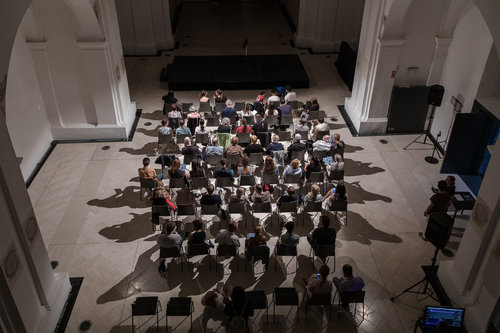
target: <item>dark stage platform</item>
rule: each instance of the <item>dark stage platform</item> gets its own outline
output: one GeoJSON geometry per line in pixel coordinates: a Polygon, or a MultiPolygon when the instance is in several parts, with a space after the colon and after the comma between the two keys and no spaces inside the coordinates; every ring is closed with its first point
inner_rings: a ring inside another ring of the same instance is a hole
{"type": "Polygon", "coordinates": [[[228,90],[267,89],[278,86],[290,85],[295,88],[309,88],[309,79],[298,55],[253,55],[248,57],[242,56],[175,56],[173,64],[167,65],[166,77],[170,90],[210,90],[221,89],[228,90]]]}

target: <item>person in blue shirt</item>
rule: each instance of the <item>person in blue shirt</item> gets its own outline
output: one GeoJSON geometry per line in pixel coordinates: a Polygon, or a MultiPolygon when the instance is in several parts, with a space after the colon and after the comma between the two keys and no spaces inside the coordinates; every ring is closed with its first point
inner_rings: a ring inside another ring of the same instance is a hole
{"type": "Polygon", "coordinates": [[[280,151],[284,151],[284,146],[279,141],[279,137],[278,135],[274,135],[273,138],[273,142],[269,144],[266,148],[267,153],[270,154],[271,152],[280,151]]]}
{"type": "Polygon", "coordinates": [[[229,118],[237,115],[236,111],[234,108],[234,104],[229,98],[226,102],[226,108],[224,108],[221,112],[221,118],[225,118],[225,117],[229,118]]]}
{"type": "Polygon", "coordinates": [[[227,161],[225,158],[221,158],[220,162],[221,166],[221,168],[216,170],[214,174],[215,179],[216,178],[223,177],[230,177],[233,182],[234,180],[233,172],[229,169],[226,167],[227,163],[227,161]]]}
{"type": "Polygon", "coordinates": [[[186,134],[190,136],[192,136],[191,129],[190,131],[189,127],[183,125],[185,124],[183,119],[180,119],[179,124],[180,127],[176,129],[176,135],[179,134],[186,134]]]}

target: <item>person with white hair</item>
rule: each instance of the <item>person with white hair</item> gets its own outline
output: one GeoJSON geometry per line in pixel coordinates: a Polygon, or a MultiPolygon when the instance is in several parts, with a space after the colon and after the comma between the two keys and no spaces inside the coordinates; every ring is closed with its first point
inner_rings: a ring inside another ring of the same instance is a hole
{"type": "Polygon", "coordinates": [[[194,105],[191,105],[189,108],[189,112],[187,116],[187,118],[191,118],[195,119],[200,118],[200,115],[198,111],[194,105]]]}
{"type": "Polygon", "coordinates": [[[230,119],[226,117],[222,119],[221,123],[218,128],[217,131],[217,133],[231,133],[231,130],[230,119]]]}
{"type": "Polygon", "coordinates": [[[196,145],[192,145],[191,139],[188,137],[187,136],[184,140],[184,146],[181,151],[182,155],[196,155],[197,157],[201,157],[201,153],[199,149],[196,145]]]}
{"type": "Polygon", "coordinates": [[[205,150],[204,156],[212,155],[216,155],[223,156],[224,152],[224,149],[220,146],[218,145],[218,141],[217,137],[213,137],[215,138],[212,138],[212,145],[206,147],[205,150]]]}
{"type": "Polygon", "coordinates": [[[289,146],[287,150],[288,158],[289,162],[291,159],[291,155],[293,151],[304,151],[306,150],[306,146],[305,144],[301,142],[302,136],[299,134],[295,134],[294,138],[293,138],[292,142],[289,146]]]}
{"type": "Polygon", "coordinates": [[[328,151],[332,148],[332,144],[330,142],[330,137],[329,135],[325,135],[322,140],[319,140],[313,143],[313,151],[328,151]]]}
{"type": "Polygon", "coordinates": [[[227,99],[225,105],[226,103],[226,108],[224,108],[221,112],[221,118],[229,118],[237,115],[236,111],[234,108],[234,102],[231,101],[233,100],[227,99]]]}

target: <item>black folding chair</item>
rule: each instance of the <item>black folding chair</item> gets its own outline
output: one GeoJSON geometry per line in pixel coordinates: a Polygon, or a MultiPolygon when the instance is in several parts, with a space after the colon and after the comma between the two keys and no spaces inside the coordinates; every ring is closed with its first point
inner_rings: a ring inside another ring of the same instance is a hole
{"type": "Polygon", "coordinates": [[[268,308],[268,304],[267,297],[264,290],[253,290],[251,291],[247,291],[245,292],[247,296],[247,301],[251,304],[253,309],[265,309],[266,311],[266,316],[267,324],[269,323],[268,308]]]}
{"type": "Polygon", "coordinates": [[[273,295],[273,321],[275,321],[276,306],[297,306],[297,323],[299,320],[299,301],[298,294],[295,288],[275,288],[273,295]]]}
{"type": "Polygon", "coordinates": [[[263,162],[263,153],[250,153],[249,156],[250,163],[254,165],[261,165],[263,162]]]}
{"type": "Polygon", "coordinates": [[[288,266],[293,259],[294,256],[295,258],[296,264],[296,268],[298,268],[298,253],[297,246],[286,246],[277,242],[274,250],[275,262],[274,269],[275,267],[275,273],[277,269],[277,256],[291,256],[292,258],[285,266],[286,271],[288,266]]]}
{"type": "Polygon", "coordinates": [[[191,324],[190,330],[192,333],[192,314],[194,311],[194,305],[192,301],[191,297],[171,297],[167,304],[166,308],[166,330],[168,333],[168,317],[179,316],[186,317],[190,316],[190,326],[191,324]]]}
{"type": "Polygon", "coordinates": [[[253,221],[255,213],[262,213],[266,214],[264,218],[262,220],[268,216],[271,216],[271,227],[272,225],[272,206],[270,202],[268,203],[254,203],[252,206],[252,224],[253,222],[253,221]]]}
{"type": "Polygon", "coordinates": [[[212,108],[211,107],[210,102],[200,102],[199,108],[199,112],[202,113],[210,113],[212,112],[212,108]]]}
{"type": "Polygon", "coordinates": [[[239,182],[239,186],[255,186],[256,183],[254,175],[241,175],[240,178],[239,182]]]}
{"type": "Polygon", "coordinates": [[[239,154],[227,154],[226,156],[227,160],[227,164],[230,165],[240,165],[241,157],[239,154]]]}
{"type": "Polygon", "coordinates": [[[310,121],[317,120],[320,114],[320,111],[318,110],[311,110],[310,112],[309,110],[308,118],[306,118],[310,121]]]}
{"type": "Polygon", "coordinates": [[[139,178],[140,184],[140,200],[144,199],[143,198],[143,189],[146,189],[151,194],[152,191],[155,186],[153,178],[139,178]]]}
{"type": "Polygon", "coordinates": [[[169,190],[171,195],[173,195],[173,190],[175,189],[179,189],[186,188],[186,185],[184,177],[180,178],[170,178],[169,181],[169,190]]]}
{"type": "Polygon", "coordinates": [[[178,204],[177,207],[177,211],[175,215],[177,220],[178,221],[179,221],[179,217],[184,217],[182,216],[190,217],[188,216],[195,217],[196,217],[196,206],[193,204],[178,204]]]}
{"type": "Polygon", "coordinates": [[[250,116],[252,115],[248,116],[244,116],[244,117],[247,121],[247,125],[251,126],[256,123],[255,122],[254,116],[250,116]]]}
{"type": "Polygon", "coordinates": [[[216,251],[216,272],[218,269],[218,262],[219,264],[218,258],[221,257],[233,257],[236,259],[237,265],[237,270],[239,273],[239,248],[234,245],[218,245],[216,251]]]}
{"type": "Polygon", "coordinates": [[[331,316],[332,298],[331,293],[325,294],[312,294],[310,297],[307,291],[305,292],[306,296],[306,322],[308,319],[308,309],[310,305],[321,306],[325,306],[323,307],[329,306],[329,312],[330,322],[331,320],[331,316]]]}
{"type": "Polygon", "coordinates": [[[195,134],[195,142],[196,144],[200,144],[205,145],[209,143],[209,137],[208,133],[203,133],[201,134],[195,134]]]}
{"type": "Polygon", "coordinates": [[[291,156],[291,160],[296,159],[297,159],[302,162],[304,162],[304,159],[305,151],[292,151],[291,156]]]}
{"type": "Polygon", "coordinates": [[[136,332],[135,331],[134,317],[141,316],[156,316],[156,322],[157,332],[160,332],[159,325],[159,313],[162,311],[160,303],[157,296],[151,296],[149,297],[137,297],[131,305],[132,309],[132,313],[131,317],[132,321],[132,332],[136,332]]]}
{"type": "Polygon", "coordinates": [[[170,207],[166,204],[164,205],[152,205],[152,222],[153,232],[160,231],[162,230],[162,225],[166,223],[166,221],[162,223],[162,222],[159,217],[170,217],[171,219],[171,212],[170,207]],[[159,230],[157,230],[156,226],[160,226],[159,230]]]}
{"type": "Polygon", "coordinates": [[[244,203],[229,203],[228,206],[228,212],[230,215],[233,214],[239,214],[242,218],[242,220],[245,224],[246,226],[246,221],[245,217],[246,213],[246,204],[244,203]]]}
{"type": "Polygon", "coordinates": [[[208,178],[206,177],[194,177],[193,179],[192,177],[191,184],[193,189],[206,189],[208,186],[208,178]]]}
{"type": "Polygon", "coordinates": [[[314,271],[314,268],[315,256],[319,257],[320,259],[325,258],[326,258],[325,262],[323,263],[327,264],[328,260],[328,258],[333,257],[334,259],[333,272],[335,272],[336,257],[335,254],[336,249],[335,248],[335,244],[331,244],[333,245],[318,245],[316,249],[311,248],[313,260],[312,263],[312,267],[314,271]]]}
{"type": "Polygon", "coordinates": [[[281,131],[278,133],[279,139],[279,141],[290,141],[291,139],[291,132],[289,131],[281,131]]]}
{"type": "Polygon", "coordinates": [[[313,150],[313,157],[318,160],[321,161],[328,155],[329,151],[317,150],[313,150]]]}
{"type": "Polygon", "coordinates": [[[174,247],[172,247],[168,248],[160,247],[160,261],[163,259],[173,258],[175,261],[176,257],[181,259],[181,272],[183,271],[184,253],[183,255],[182,248],[174,247]]]}
{"type": "Polygon", "coordinates": [[[206,117],[205,119],[207,128],[208,127],[218,127],[219,125],[219,119],[216,117],[206,117]]]}
{"type": "Polygon", "coordinates": [[[216,166],[220,164],[220,161],[222,157],[221,155],[207,155],[205,159],[205,161],[207,164],[216,166]]]}
{"type": "Polygon", "coordinates": [[[210,257],[211,253],[210,248],[206,243],[200,244],[196,244],[188,243],[187,250],[187,261],[189,266],[191,266],[191,263],[189,259],[195,256],[206,255],[208,256],[209,268],[210,271],[211,269],[211,262],[210,257]]]}
{"type": "Polygon", "coordinates": [[[214,111],[218,116],[225,107],[226,109],[226,104],[224,103],[215,103],[214,110],[214,111]]]}
{"type": "Polygon", "coordinates": [[[181,134],[176,134],[176,141],[177,145],[182,144],[184,144],[184,140],[186,137],[190,137],[190,135],[186,134],[185,134],[179,133],[181,134]]]}
{"type": "Polygon", "coordinates": [[[279,125],[279,120],[277,115],[269,115],[265,118],[269,127],[271,126],[275,126],[279,125]]]}
{"type": "MultiPolygon", "coordinates": [[[[282,203],[278,206],[278,216],[279,216],[284,213],[290,213],[291,215],[290,219],[291,218],[293,218],[293,214],[297,214],[298,216],[298,209],[299,207],[297,201],[292,201],[294,202],[280,202],[282,203]]],[[[285,218],[288,222],[288,218],[286,216],[285,218]]]]}
{"type": "Polygon", "coordinates": [[[310,173],[308,178],[307,179],[307,185],[317,184],[318,185],[322,188],[324,194],[325,190],[324,189],[325,182],[324,181],[324,172],[322,171],[319,172],[312,172],[310,173]]]}
{"type": "Polygon", "coordinates": [[[339,212],[345,212],[345,224],[343,225],[347,226],[347,222],[348,210],[347,208],[348,204],[348,200],[343,201],[341,200],[334,200],[331,205],[330,207],[330,211],[339,212]]]}
{"type": "Polygon", "coordinates": [[[293,125],[293,116],[291,115],[284,115],[282,116],[281,117],[280,126],[288,126],[293,125]]]}
{"type": "Polygon", "coordinates": [[[344,180],[344,170],[331,170],[329,175],[328,178],[329,181],[340,181],[344,180]]]}
{"type": "MultiPolygon", "coordinates": [[[[364,307],[365,291],[360,291],[356,292],[347,292],[339,293],[338,314],[340,320],[340,316],[342,309],[341,304],[346,304],[355,303],[355,309],[353,318],[354,317],[355,318],[357,311],[357,304],[360,303],[362,304],[362,317],[363,319],[359,322],[361,323],[356,323],[358,327],[364,320],[365,316],[364,307]]],[[[334,302],[338,291],[338,290],[336,290],[333,300],[334,302]]]]}
{"type": "Polygon", "coordinates": [[[250,133],[237,133],[236,136],[240,145],[248,145],[250,142],[250,133]]]}
{"type": "Polygon", "coordinates": [[[216,179],[216,185],[215,183],[216,188],[232,188],[234,187],[234,183],[231,177],[219,177],[217,178],[216,179]]]}
{"type": "Polygon", "coordinates": [[[312,218],[311,220],[314,221],[314,218],[318,215],[322,213],[322,203],[321,201],[319,202],[308,202],[304,204],[303,219],[303,226],[305,223],[304,218],[305,220],[305,214],[314,213],[315,213],[312,218]]]}
{"type": "Polygon", "coordinates": [[[197,155],[195,154],[187,154],[183,156],[185,157],[184,158],[183,163],[186,164],[190,164],[191,162],[199,160],[201,158],[197,155]]]}

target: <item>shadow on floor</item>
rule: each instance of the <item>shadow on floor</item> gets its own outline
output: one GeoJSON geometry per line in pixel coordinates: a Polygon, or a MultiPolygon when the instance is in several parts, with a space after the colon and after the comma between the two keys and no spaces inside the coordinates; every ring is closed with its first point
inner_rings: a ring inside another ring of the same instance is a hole
{"type": "Polygon", "coordinates": [[[370,175],[381,172],[385,172],[386,170],[380,167],[378,167],[370,166],[371,162],[366,163],[366,162],[355,161],[351,159],[347,158],[344,159],[345,165],[345,176],[347,177],[351,176],[370,175]]]}
{"type": "Polygon", "coordinates": [[[144,111],[141,115],[141,119],[156,120],[160,121],[164,116],[162,110],[156,110],[150,113],[144,113],[144,111]]]}
{"type": "Polygon", "coordinates": [[[142,133],[147,136],[156,137],[158,137],[158,128],[161,126],[157,126],[155,127],[150,129],[142,128],[137,128],[135,132],[142,133]]]}
{"type": "Polygon", "coordinates": [[[134,155],[154,156],[155,154],[154,148],[158,148],[158,144],[155,140],[155,142],[150,142],[146,144],[141,148],[137,149],[126,147],[118,149],[120,150],[118,151],[128,153],[134,155]]]}
{"type": "Polygon", "coordinates": [[[375,201],[380,200],[384,202],[392,202],[392,198],[375,193],[367,191],[360,186],[358,181],[350,183],[345,182],[346,191],[348,195],[348,200],[349,204],[355,203],[359,204],[363,204],[369,201],[375,201]]]}
{"type": "Polygon", "coordinates": [[[356,241],[362,244],[371,244],[372,239],[373,240],[394,243],[401,243],[402,239],[394,234],[387,233],[378,229],[373,226],[364,218],[359,214],[355,212],[349,211],[348,216],[347,225],[342,227],[341,233],[337,234],[337,238],[341,240],[350,241],[356,241]]]}
{"type": "Polygon", "coordinates": [[[364,150],[364,148],[360,146],[356,146],[348,144],[347,144],[344,149],[344,153],[353,153],[357,151],[364,150]]]}
{"type": "Polygon", "coordinates": [[[147,236],[153,233],[151,221],[151,213],[147,212],[142,214],[138,214],[131,212],[133,213],[128,213],[133,217],[130,221],[119,224],[112,225],[112,226],[103,228],[99,232],[100,235],[119,243],[130,242],[147,236]]]}
{"type": "Polygon", "coordinates": [[[139,192],[137,190],[140,188],[137,186],[128,186],[124,189],[114,189],[115,194],[103,199],[93,199],[88,201],[87,204],[91,206],[110,208],[128,207],[133,208],[146,208],[150,206],[150,203],[146,200],[141,200],[139,196],[139,192]]]}

